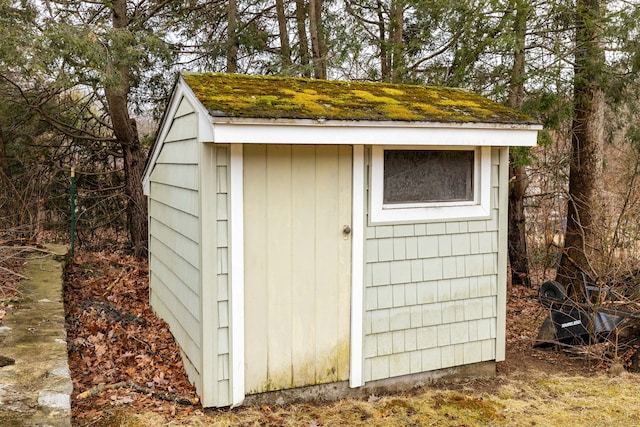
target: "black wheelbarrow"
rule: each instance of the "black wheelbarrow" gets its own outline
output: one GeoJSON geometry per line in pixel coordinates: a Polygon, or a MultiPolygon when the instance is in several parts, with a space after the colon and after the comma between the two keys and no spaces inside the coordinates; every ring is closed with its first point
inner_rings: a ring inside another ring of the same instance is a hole
{"type": "Polygon", "coordinates": [[[596,282],[591,282],[585,273],[581,273],[586,302],[578,302],[569,297],[564,287],[556,281],[549,281],[542,284],[539,290],[539,299],[542,304],[549,308],[549,315],[542,323],[534,346],[543,346],[563,344],[576,345],[582,345],[601,341],[617,331],[630,321],[637,321],[640,317],[637,313],[616,308],[616,300],[609,284],[605,286],[598,286],[596,282]]]}

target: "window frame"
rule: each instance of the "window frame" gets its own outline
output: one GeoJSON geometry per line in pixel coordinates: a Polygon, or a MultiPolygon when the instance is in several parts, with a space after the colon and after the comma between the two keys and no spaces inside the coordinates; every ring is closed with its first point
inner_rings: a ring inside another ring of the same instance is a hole
{"type": "Polygon", "coordinates": [[[370,214],[369,219],[371,223],[386,223],[432,221],[469,218],[473,219],[486,218],[490,217],[491,175],[491,147],[485,146],[416,146],[376,145],[371,148],[370,199],[370,214]],[[383,204],[384,180],[384,154],[385,150],[419,150],[448,151],[459,150],[474,151],[473,192],[473,201],[448,201],[413,203],[399,203],[383,204]]]}

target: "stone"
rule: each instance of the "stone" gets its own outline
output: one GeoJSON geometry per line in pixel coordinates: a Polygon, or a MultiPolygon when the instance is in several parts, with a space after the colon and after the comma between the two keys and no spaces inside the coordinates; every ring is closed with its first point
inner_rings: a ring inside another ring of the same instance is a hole
{"type": "Polygon", "coordinates": [[[15,360],[9,357],[4,356],[0,355],[0,367],[3,367],[15,364],[15,360]]]}

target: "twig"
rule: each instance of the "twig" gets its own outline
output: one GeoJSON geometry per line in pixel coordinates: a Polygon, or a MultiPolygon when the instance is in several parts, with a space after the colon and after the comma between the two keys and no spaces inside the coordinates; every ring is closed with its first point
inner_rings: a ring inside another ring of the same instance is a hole
{"type": "Polygon", "coordinates": [[[14,271],[1,266],[0,265],[0,270],[2,270],[10,274],[20,277],[21,279],[28,280],[29,278],[14,271]]]}
{"type": "Polygon", "coordinates": [[[123,388],[125,387],[130,388],[142,394],[149,394],[155,398],[184,405],[196,405],[200,402],[198,397],[193,398],[186,396],[182,396],[169,393],[155,391],[149,388],[140,386],[130,381],[125,381],[112,384],[103,384],[96,386],[77,395],[77,399],[84,399],[92,397],[106,390],[123,388]]]}
{"type": "Polygon", "coordinates": [[[146,346],[148,352],[151,352],[152,348],[150,344],[144,341],[143,341],[132,335],[131,334],[130,338],[146,346]]]}
{"type": "Polygon", "coordinates": [[[59,253],[52,251],[48,249],[35,246],[24,246],[20,248],[26,251],[29,250],[37,252],[40,252],[49,255],[64,255],[59,253]]]}
{"type": "Polygon", "coordinates": [[[113,288],[116,285],[120,282],[124,275],[127,271],[127,269],[123,268],[120,272],[117,278],[111,282],[109,286],[106,289],[102,296],[106,296],[113,288]]]}

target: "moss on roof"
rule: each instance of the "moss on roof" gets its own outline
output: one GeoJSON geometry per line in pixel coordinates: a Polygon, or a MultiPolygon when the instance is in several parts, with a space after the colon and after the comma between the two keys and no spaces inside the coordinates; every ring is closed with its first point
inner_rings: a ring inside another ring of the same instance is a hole
{"type": "Polygon", "coordinates": [[[300,78],[204,73],[183,73],[182,77],[205,107],[215,116],[255,118],[323,119],[350,120],[456,122],[512,123],[516,124],[535,123],[532,119],[524,114],[470,92],[453,88],[376,83],[318,80],[300,78]]]}

